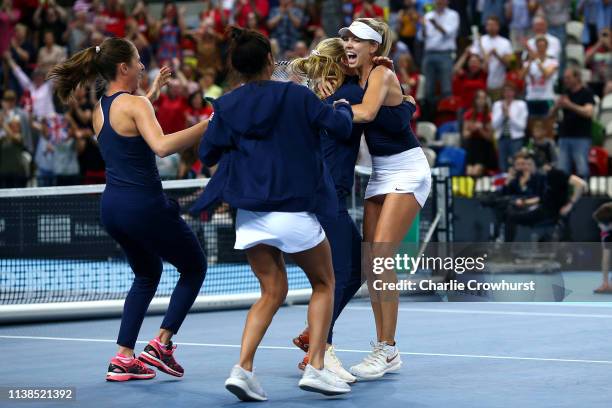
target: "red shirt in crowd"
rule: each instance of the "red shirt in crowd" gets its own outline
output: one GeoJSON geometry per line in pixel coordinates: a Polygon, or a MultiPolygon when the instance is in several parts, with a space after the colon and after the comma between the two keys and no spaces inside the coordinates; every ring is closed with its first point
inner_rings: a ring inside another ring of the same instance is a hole
{"type": "Polygon", "coordinates": [[[491,122],[491,116],[490,114],[485,116],[486,115],[482,112],[475,112],[473,108],[469,108],[464,114],[464,121],[469,121],[467,120],[479,122],[485,124],[487,124],[491,122]]]}
{"type": "MultiPolygon", "coordinates": [[[[247,26],[248,17],[249,13],[254,12],[251,6],[251,0],[237,0],[234,6],[235,10],[240,10],[239,14],[236,17],[236,22],[238,26],[243,27],[247,26]],[[245,4],[239,4],[241,3],[247,3],[245,4]]],[[[267,19],[269,12],[269,0],[254,0],[255,8],[259,15],[259,25],[262,26],[264,25],[267,19]]]]}
{"type": "Polygon", "coordinates": [[[205,120],[209,118],[213,111],[211,104],[207,104],[199,109],[192,108],[194,107],[189,106],[187,112],[187,126],[191,126],[205,120]]]}
{"type": "Polygon", "coordinates": [[[467,109],[472,105],[475,95],[478,90],[486,90],[487,78],[486,72],[480,71],[476,76],[468,75],[465,71],[454,76],[453,81],[453,95],[454,95],[460,98],[462,108],[467,109]]]}
{"type": "Polygon", "coordinates": [[[105,25],[105,31],[117,37],[125,37],[126,17],[124,12],[120,10],[118,11],[105,10],[101,13],[101,17],[104,19],[105,25]]]}
{"type": "Polygon", "coordinates": [[[364,2],[360,2],[360,3],[355,5],[354,15],[361,17],[370,18],[384,18],[384,12],[383,8],[375,4],[371,4],[371,12],[367,9],[364,10],[364,2]],[[364,16],[359,15],[364,11],[364,16]]]}
{"type": "Polygon", "coordinates": [[[161,127],[165,134],[173,133],[185,129],[186,117],[186,113],[188,109],[187,99],[183,97],[170,98],[166,94],[162,94],[155,104],[156,108],[156,116],[161,127]]]}
{"type": "MultiPolygon", "coordinates": [[[[223,35],[226,27],[223,23],[221,12],[217,8],[206,11],[202,11],[200,15],[200,21],[202,22],[207,21],[213,28],[216,33],[223,35]]],[[[226,22],[228,22],[230,18],[230,11],[224,9],[223,12],[226,22]]]]}

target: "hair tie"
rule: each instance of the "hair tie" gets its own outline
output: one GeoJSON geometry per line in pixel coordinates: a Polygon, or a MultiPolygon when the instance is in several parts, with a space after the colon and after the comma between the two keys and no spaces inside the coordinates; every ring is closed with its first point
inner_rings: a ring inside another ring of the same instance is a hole
{"type": "Polygon", "coordinates": [[[319,51],[315,49],[314,48],[311,52],[311,56],[319,56],[321,55],[319,51]]]}
{"type": "Polygon", "coordinates": [[[99,53],[101,49],[100,50],[100,46],[96,46],[95,49],[96,53],[99,53]]]}

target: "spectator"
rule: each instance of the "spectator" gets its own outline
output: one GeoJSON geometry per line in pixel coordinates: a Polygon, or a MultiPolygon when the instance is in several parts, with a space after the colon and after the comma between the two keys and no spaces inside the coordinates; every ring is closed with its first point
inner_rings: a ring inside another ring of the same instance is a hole
{"type": "Polygon", "coordinates": [[[510,41],[499,35],[500,27],[500,19],[493,14],[486,20],[486,30],[487,34],[481,37],[472,45],[471,52],[480,55],[484,60],[487,66],[488,77],[487,78],[487,87],[490,98],[497,101],[501,96],[502,90],[506,76],[506,68],[510,63],[512,56],[512,47],[510,41]]]}
{"type": "Polygon", "coordinates": [[[132,16],[127,21],[134,21],[137,26],[137,31],[149,41],[151,36],[151,29],[155,26],[155,21],[153,17],[150,13],[147,6],[146,2],[142,0],[136,1],[136,3],[132,12],[132,16]]]}
{"type": "Polygon", "coordinates": [[[55,0],[49,0],[46,2],[40,2],[39,5],[34,14],[33,19],[34,24],[39,35],[35,39],[35,48],[40,46],[45,43],[43,37],[46,31],[51,31],[54,35],[54,42],[65,45],[62,37],[67,28],[66,23],[68,16],[66,11],[61,7],[57,5],[55,0]]]}
{"type": "Polygon", "coordinates": [[[514,86],[511,82],[507,82],[503,89],[503,99],[495,102],[492,109],[492,124],[497,142],[499,154],[499,162],[500,168],[503,172],[507,171],[509,163],[516,153],[521,150],[525,142],[525,130],[527,125],[528,111],[525,101],[516,98],[516,91],[514,86]]]}
{"type": "Polygon", "coordinates": [[[92,125],[92,119],[93,103],[89,100],[86,88],[79,87],[74,93],[74,97],[69,102],[66,118],[70,124],[75,140],[81,180],[83,184],[103,184],[105,181],[105,165],[97,143],[92,125]]]}
{"type": "Polygon", "coordinates": [[[609,272],[612,246],[610,244],[612,241],[612,204],[608,202],[599,206],[593,214],[593,218],[597,223],[600,230],[600,234],[602,247],[602,260],[601,264],[602,276],[602,284],[594,290],[594,293],[612,293],[612,286],[609,280],[609,272]]]}
{"type": "Polygon", "coordinates": [[[476,94],[472,107],[464,114],[463,133],[463,146],[467,153],[466,162],[466,175],[477,177],[482,175],[497,168],[496,155],[493,143],[493,130],[491,124],[491,118],[489,104],[485,91],[479,90],[476,94]]]}
{"type": "Polygon", "coordinates": [[[565,26],[569,19],[569,15],[571,8],[570,0],[537,0],[540,8],[539,13],[545,16],[549,24],[548,31],[560,41],[560,44],[565,44],[566,40],[566,30],[565,26]]]}
{"type": "Polygon", "coordinates": [[[64,185],[77,184],[79,176],[79,168],[77,156],[76,145],[70,124],[64,115],[54,113],[43,119],[37,126],[41,136],[38,141],[35,157],[38,185],[41,186],[64,185]]]}
{"type": "Polygon", "coordinates": [[[603,93],[603,97],[605,97],[607,95],[612,94],[612,79],[607,81],[604,87],[603,93]]]}
{"type": "Polygon", "coordinates": [[[494,229],[492,239],[499,242],[503,240],[505,229],[506,216],[510,211],[524,208],[524,202],[538,196],[542,189],[542,185],[544,181],[543,177],[539,176],[532,156],[525,150],[523,149],[514,155],[512,165],[508,170],[501,192],[501,197],[494,200],[489,204],[493,209],[495,217],[494,229]]]}
{"type": "Polygon", "coordinates": [[[498,33],[500,28],[504,29],[503,30],[503,35],[504,37],[508,36],[508,30],[506,21],[505,16],[505,0],[487,0],[482,2],[481,23],[487,32],[486,26],[488,25],[490,17],[496,17],[498,24],[498,33]]]}
{"type": "Polygon", "coordinates": [[[156,115],[165,135],[185,129],[186,113],[188,106],[187,101],[184,95],[185,90],[180,81],[173,79],[167,84],[167,94],[162,93],[154,104],[156,108],[156,115]]]}
{"type": "Polygon", "coordinates": [[[103,23],[103,31],[107,36],[120,37],[125,37],[126,18],[127,19],[124,6],[122,0],[107,0],[106,5],[102,10],[98,17],[103,23]]]}
{"type": "Polygon", "coordinates": [[[519,207],[524,206],[516,199],[526,199],[535,197],[541,192],[543,179],[539,176],[533,155],[523,149],[514,155],[513,160],[513,165],[508,169],[508,173],[502,190],[502,194],[510,198],[510,204],[519,207]]]}
{"type": "Polygon", "coordinates": [[[234,9],[234,18],[237,25],[242,27],[246,27],[249,14],[253,13],[257,23],[257,26],[261,29],[265,24],[269,11],[269,0],[237,0],[234,9]]]}
{"type": "Polygon", "coordinates": [[[220,36],[224,36],[225,29],[228,24],[230,16],[229,10],[223,10],[223,0],[216,0],[216,6],[212,0],[203,0],[203,9],[200,15],[200,25],[207,28],[210,27],[220,36]]]}
{"type": "Polygon", "coordinates": [[[289,59],[300,58],[304,58],[309,55],[309,49],[307,45],[304,41],[297,41],[294,46],[293,50],[287,54],[287,58],[289,59]]]}
{"type": "Polygon", "coordinates": [[[415,99],[419,81],[419,73],[414,62],[409,54],[402,54],[399,58],[396,71],[401,86],[403,90],[405,95],[410,95],[415,99]]]}
{"type": "Polygon", "coordinates": [[[279,45],[281,54],[284,54],[292,49],[300,37],[300,30],[302,26],[303,13],[302,10],[294,6],[292,0],[280,0],[279,6],[271,9],[267,25],[271,33],[270,37],[276,39],[279,45]]]}
{"type": "Polygon", "coordinates": [[[125,38],[131,41],[136,47],[140,56],[140,60],[147,70],[151,66],[153,58],[152,51],[147,38],[144,34],[142,34],[139,28],[138,22],[134,19],[129,19],[126,24],[125,31],[125,38]]]}
{"type": "Polygon", "coordinates": [[[4,118],[19,118],[20,124],[20,128],[21,142],[24,148],[30,153],[34,153],[34,142],[31,129],[29,117],[27,112],[17,105],[17,94],[12,90],[5,90],[2,98],[0,114],[4,115],[4,118]]]}
{"type": "Polygon", "coordinates": [[[603,29],[609,29],[612,25],[612,1],[606,0],[578,0],[577,9],[579,13],[583,14],[584,18],[584,27],[582,39],[583,44],[593,45],[603,29]]]}
{"type": "Polygon", "coordinates": [[[555,114],[559,109],[563,109],[563,120],[559,123],[558,134],[558,140],[560,151],[559,168],[568,174],[572,174],[572,164],[576,169],[576,173],[585,180],[589,175],[588,157],[591,144],[591,130],[594,107],[594,98],[592,92],[582,84],[580,69],[572,67],[565,70],[563,77],[566,93],[558,98],[551,113],[555,114]]]}
{"type": "Polygon", "coordinates": [[[434,108],[437,101],[436,92],[436,85],[440,83],[442,97],[447,97],[451,95],[451,77],[453,65],[453,54],[456,49],[456,38],[459,27],[459,16],[457,12],[448,8],[448,0],[435,0],[435,9],[424,15],[424,22],[423,33],[425,44],[425,49],[423,63],[423,73],[427,79],[426,90],[426,98],[429,106],[434,108]]]}
{"type": "Polygon", "coordinates": [[[93,26],[87,20],[88,15],[86,11],[80,11],[75,14],[75,20],[70,22],[67,29],[64,33],[62,38],[67,45],[69,54],[71,55],[84,48],[85,48],[90,35],[93,30],[93,26]]]}
{"type": "Polygon", "coordinates": [[[548,114],[553,101],[555,97],[554,90],[554,85],[557,78],[558,62],[547,53],[548,42],[546,38],[542,36],[537,39],[535,53],[530,51],[528,60],[525,62],[522,73],[522,77],[526,79],[526,98],[530,116],[542,117],[548,114]]]}
{"type": "Polygon", "coordinates": [[[461,106],[465,110],[469,109],[472,105],[475,95],[478,90],[486,90],[487,73],[483,65],[482,59],[477,54],[471,54],[469,48],[466,48],[464,52],[455,65],[453,70],[454,74],[453,79],[453,94],[458,97],[461,102],[461,106]]]}
{"type": "Polygon", "coordinates": [[[348,27],[352,22],[354,18],[355,10],[355,5],[353,1],[354,0],[343,0],[342,7],[342,20],[343,24],[341,25],[348,27]]]}
{"type": "Polygon", "coordinates": [[[545,171],[547,171],[552,167],[557,167],[558,156],[556,144],[552,138],[548,137],[548,133],[545,124],[542,120],[535,120],[531,128],[531,132],[532,138],[529,144],[529,148],[533,153],[537,167],[541,168],[545,171]]]}
{"type": "MultiPolygon", "coordinates": [[[[15,28],[15,33],[10,42],[10,52],[12,57],[26,75],[31,75],[32,71],[31,67],[35,62],[36,52],[32,44],[27,40],[28,34],[26,25],[17,24],[15,28]]],[[[4,74],[8,76],[8,88],[16,91],[19,97],[23,91],[17,79],[12,73],[7,70],[4,74]]]]}
{"type": "Polygon", "coordinates": [[[505,238],[505,242],[512,242],[516,234],[516,229],[517,225],[522,225],[533,226],[534,224],[546,222],[559,222],[559,220],[567,217],[586,188],[586,183],[581,179],[573,175],[570,175],[560,170],[552,168],[544,176],[543,189],[537,197],[526,199],[519,201],[520,205],[508,210],[506,219],[505,238]],[[570,197],[570,189],[572,192],[570,197]]]}
{"type": "Polygon", "coordinates": [[[13,8],[13,4],[12,0],[2,0],[2,3],[0,7],[0,54],[4,54],[9,48],[11,39],[12,39],[15,33],[15,27],[18,22],[21,15],[20,10],[13,8]]]}
{"type": "Polygon", "coordinates": [[[200,81],[200,85],[205,97],[207,98],[211,98],[215,99],[220,97],[223,93],[223,89],[219,86],[215,84],[215,74],[214,70],[210,69],[206,69],[203,73],[200,81]]]}
{"type": "Polygon", "coordinates": [[[528,52],[536,53],[536,40],[544,36],[547,42],[547,55],[559,62],[561,61],[561,57],[562,49],[560,40],[556,37],[548,32],[548,25],[545,17],[536,14],[532,21],[532,30],[534,34],[533,37],[528,40],[525,46],[528,52]]]}
{"type": "Polygon", "coordinates": [[[602,95],[605,82],[608,76],[608,72],[612,64],[612,37],[610,28],[606,28],[600,32],[598,41],[591,47],[587,51],[585,55],[585,62],[591,70],[592,74],[591,84],[589,84],[593,89],[595,94],[602,95]]]}
{"type": "Polygon", "coordinates": [[[181,34],[186,32],[184,21],[184,9],[178,10],[174,2],[169,2],[164,5],[162,18],[158,23],[155,31],[158,45],[156,59],[160,66],[171,62],[175,58],[182,59],[180,46],[181,34]]]}
{"type": "Polygon", "coordinates": [[[375,4],[375,0],[363,0],[358,2],[355,8],[354,19],[359,18],[375,18],[384,19],[384,12],[383,8],[375,4]]]}
{"type": "Polygon", "coordinates": [[[208,119],[211,115],[213,111],[212,106],[209,104],[204,102],[203,92],[199,90],[189,95],[188,101],[189,105],[187,110],[186,119],[186,127],[189,127],[204,120],[208,119]]]}
{"type": "Polygon", "coordinates": [[[39,49],[37,60],[37,68],[46,74],[49,69],[65,60],[67,57],[66,49],[63,47],[56,44],[54,35],[52,31],[47,31],[44,33],[43,40],[44,46],[39,49]]]}
{"type": "Polygon", "coordinates": [[[416,8],[416,4],[415,0],[404,0],[404,4],[398,15],[399,24],[398,31],[400,40],[408,45],[411,53],[414,55],[416,51],[415,44],[416,37],[420,16],[416,8]]]}
{"type": "Polygon", "coordinates": [[[49,81],[45,81],[45,74],[38,68],[33,72],[31,81],[26,75],[21,68],[17,65],[8,52],[4,56],[5,60],[11,69],[14,76],[16,77],[24,91],[28,91],[32,100],[32,112],[35,118],[44,118],[55,113],[55,109],[53,101],[53,84],[49,81]]]}
{"type": "Polygon", "coordinates": [[[531,27],[530,5],[533,4],[532,0],[508,0],[506,3],[506,7],[505,14],[508,21],[510,21],[510,38],[514,51],[522,51],[523,47],[527,40],[530,27],[531,27]]]}
{"type": "Polygon", "coordinates": [[[188,35],[196,41],[196,50],[197,70],[201,73],[210,68],[214,70],[215,74],[223,70],[223,64],[221,54],[220,42],[222,37],[216,34],[214,30],[209,26],[200,26],[197,30],[189,32],[188,35]]]}
{"type": "Polygon", "coordinates": [[[14,188],[25,187],[27,182],[27,166],[24,159],[23,152],[23,137],[21,131],[21,121],[19,117],[15,115],[6,115],[4,111],[0,111],[0,188],[14,188]]]}

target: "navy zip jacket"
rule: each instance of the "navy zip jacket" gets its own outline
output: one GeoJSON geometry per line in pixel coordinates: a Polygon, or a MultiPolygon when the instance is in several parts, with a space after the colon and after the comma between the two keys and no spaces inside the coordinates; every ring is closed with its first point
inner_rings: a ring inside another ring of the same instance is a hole
{"type": "MultiPolygon", "coordinates": [[[[342,199],[350,194],[354,181],[354,169],[359,151],[360,141],[364,128],[364,124],[353,124],[352,132],[348,135],[344,134],[336,134],[330,131],[322,131],[322,144],[323,152],[326,164],[330,170],[335,186],[338,198],[342,199]]],[[[362,102],[364,91],[358,84],[358,77],[347,77],[342,86],[332,95],[324,100],[326,103],[331,104],[336,100],[345,99],[352,105],[359,104],[362,102]]]]}
{"type": "Polygon", "coordinates": [[[335,108],[322,102],[308,88],[290,82],[258,81],[244,85],[213,101],[214,113],[200,145],[199,156],[203,163],[209,167],[218,163],[218,168],[201,196],[192,207],[192,212],[198,212],[220,201],[226,202],[235,208],[253,211],[310,212],[325,216],[337,216],[338,206],[333,180],[323,160],[320,137],[320,131],[324,129],[348,139],[352,129],[352,111],[349,104],[338,104],[335,108]]]}

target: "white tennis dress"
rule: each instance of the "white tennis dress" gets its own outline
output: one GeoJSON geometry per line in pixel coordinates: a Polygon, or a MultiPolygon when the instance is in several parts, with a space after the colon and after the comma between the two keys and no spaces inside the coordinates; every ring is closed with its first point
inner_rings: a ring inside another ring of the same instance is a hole
{"type": "Polygon", "coordinates": [[[236,236],[235,249],[247,249],[259,244],[266,244],[277,248],[286,253],[296,253],[310,249],[321,243],[326,237],[325,232],[314,214],[307,212],[257,212],[238,209],[236,223],[236,236]]]}
{"type": "Polygon", "coordinates": [[[413,193],[417,201],[422,208],[427,200],[431,187],[431,172],[429,164],[425,155],[421,147],[414,147],[414,148],[395,154],[387,156],[372,156],[372,173],[367,186],[365,194],[365,199],[379,195],[384,195],[390,193],[413,193]]]}

